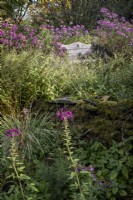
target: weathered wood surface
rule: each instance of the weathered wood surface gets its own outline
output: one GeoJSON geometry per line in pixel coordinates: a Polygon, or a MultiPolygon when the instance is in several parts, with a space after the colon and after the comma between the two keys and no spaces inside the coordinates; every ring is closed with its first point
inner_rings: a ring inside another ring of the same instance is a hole
{"type": "Polygon", "coordinates": [[[62,47],[66,48],[68,56],[71,60],[75,60],[85,58],[83,59],[87,58],[84,56],[88,54],[91,52],[91,44],[85,44],[80,42],[77,42],[67,45],[62,44],[62,47]]]}

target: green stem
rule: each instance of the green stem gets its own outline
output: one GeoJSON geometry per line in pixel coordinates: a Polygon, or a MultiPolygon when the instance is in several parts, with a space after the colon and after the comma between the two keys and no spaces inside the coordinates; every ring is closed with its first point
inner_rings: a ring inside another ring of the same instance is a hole
{"type": "Polygon", "coordinates": [[[16,158],[15,154],[14,156],[15,146],[15,142],[12,137],[11,146],[11,152],[12,162],[13,168],[14,170],[19,183],[20,188],[23,199],[24,200],[25,200],[25,198],[22,185],[20,179],[17,169],[15,164],[16,158]]]}
{"type": "Polygon", "coordinates": [[[25,200],[25,198],[22,186],[19,176],[19,175],[16,168],[15,163],[13,163],[13,167],[17,177],[19,184],[22,196],[24,200],[25,200]]]}
{"type": "MultiPolygon", "coordinates": [[[[70,143],[68,138],[70,137],[71,138],[69,135],[68,127],[68,123],[66,118],[64,121],[65,130],[65,134],[66,140],[67,141],[66,145],[70,160],[71,160],[72,166],[76,167],[75,166],[75,162],[71,154],[70,143]]],[[[79,177],[76,171],[77,170],[75,170],[77,182],[78,184],[78,186],[82,200],[86,199],[84,197],[84,195],[82,191],[80,182],[79,177]]]]}

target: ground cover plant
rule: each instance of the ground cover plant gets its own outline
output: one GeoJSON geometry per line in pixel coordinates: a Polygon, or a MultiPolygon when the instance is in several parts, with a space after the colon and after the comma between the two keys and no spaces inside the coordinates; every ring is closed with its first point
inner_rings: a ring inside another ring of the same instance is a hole
{"type": "MultiPolygon", "coordinates": [[[[5,200],[80,200],[131,200],[133,195],[133,158],[132,154],[133,150],[133,95],[132,91],[133,83],[133,62],[132,51],[133,29],[132,20],[128,21],[124,18],[106,8],[102,8],[100,12],[103,14],[102,19],[98,20],[97,27],[91,30],[87,30],[83,25],[77,24],[74,26],[61,25],[57,27],[45,22],[39,24],[39,26],[35,26],[31,23],[23,24],[14,23],[12,19],[2,20],[0,32],[1,54],[1,125],[0,129],[1,133],[1,194],[0,199],[5,200]],[[70,62],[65,49],[61,48],[61,44],[69,44],[76,41],[92,44],[93,48],[91,50],[87,61],[80,61],[76,63],[70,62]],[[65,101],[70,99],[72,104],[68,105],[64,104],[53,103],[53,100],[60,97],[65,101]]],[[[55,20],[52,24],[57,24],[55,20]]]]}

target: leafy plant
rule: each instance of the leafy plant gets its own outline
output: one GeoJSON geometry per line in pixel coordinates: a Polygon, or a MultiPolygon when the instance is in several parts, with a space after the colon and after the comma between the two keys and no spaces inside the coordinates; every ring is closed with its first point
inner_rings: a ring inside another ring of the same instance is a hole
{"type": "MultiPolygon", "coordinates": [[[[16,137],[18,133],[16,130],[17,129],[12,129],[7,132],[10,132],[6,135],[11,138],[9,142],[10,142],[10,147],[9,152],[10,150],[10,154],[7,158],[9,161],[9,167],[6,173],[9,174],[10,171],[10,175],[6,176],[6,179],[7,183],[4,183],[3,187],[4,189],[4,185],[8,184],[10,179],[10,184],[12,179],[13,180],[11,185],[10,186],[10,187],[6,194],[6,192],[4,192],[3,198],[11,194],[11,193],[15,194],[15,198],[17,197],[23,199],[23,200],[27,199],[31,200],[33,199],[30,194],[30,197],[27,196],[26,191],[34,192],[38,192],[38,191],[35,186],[35,184],[30,181],[32,179],[27,175],[26,175],[24,171],[25,167],[22,160],[19,157],[19,156],[16,143],[14,138],[16,137]],[[18,181],[18,185],[17,187],[17,183],[18,181]]],[[[13,194],[12,196],[14,196],[13,194]]]]}
{"type": "Polygon", "coordinates": [[[106,198],[109,199],[115,199],[120,198],[122,199],[129,195],[129,197],[132,196],[133,191],[132,191],[131,187],[132,183],[131,176],[132,178],[132,172],[133,166],[132,164],[133,158],[131,154],[132,148],[133,148],[132,143],[132,136],[131,138],[123,140],[124,141],[119,143],[113,142],[112,146],[108,149],[100,143],[99,142],[95,142],[88,150],[87,157],[90,157],[89,161],[94,165],[97,172],[96,175],[99,179],[101,179],[103,187],[106,191],[106,198]]]}
{"type": "Polygon", "coordinates": [[[67,158],[70,164],[69,169],[70,167],[71,173],[69,180],[71,181],[70,184],[70,188],[72,192],[71,198],[77,200],[75,199],[85,200],[87,199],[92,200],[90,199],[94,200],[97,199],[95,194],[94,193],[95,189],[93,186],[93,179],[92,181],[93,174],[91,174],[91,171],[94,171],[93,166],[90,167],[90,171],[84,166],[80,168],[79,167],[79,159],[74,158],[74,153],[71,138],[68,122],[68,120],[73,120],[74,118],[74,117],[71,111],[67,111],[64,109],[62,109],[58,111],[56,115],[62,122],[63,120],[64,128],[64,134],[65,132],[64,140],[64,144],[66,147],[65,151],[64,152],[67,156],[67,158]]]}

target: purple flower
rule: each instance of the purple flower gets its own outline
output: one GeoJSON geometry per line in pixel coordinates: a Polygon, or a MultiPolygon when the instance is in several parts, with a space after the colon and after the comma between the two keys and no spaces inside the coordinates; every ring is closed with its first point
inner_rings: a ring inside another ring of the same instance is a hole
{"type": "Polygon", "coordinates": [[[125,17],[121,17],[120,20],[120,21],[125,22],[126,22],[126,21],[125,17]]]}
{"type": "Polygon", "coordinates": [[[13,25],[11,29],[14,33],[15,32],[18,30],[18,26],[17,25],[13,25]]]}
{"type": "Polygon", "coordinates": [[[24,26],[23,29],[25,31],[29,31],[29,27],[28,26],[24,26]]]}
{"type": "Polygon", "coordinates": [[[119,16],[115,13],[111,12],[107,9],[106,8],[102,8],[100,11],[102,14],[110,19],[114,19],[118,17],[119,16]]]}
{"type": "Polygon", "coordinates": [[[85,171],[87,170],[87,167],[86,166],[82,166],[82,170],[85,171]]]}
{"type": "Polygon", "coordinates": [[[7,130],[5,135],[8,137],[11,137],[12,138],[17,136],[20,135],[20,130],[16,128],[12,128],[14,129],[9,129],[7,130]]]}
{"type": "Polygon", "coordinates": [[[81,171],[87,171],[89,169],[84,165],[78,165],[75,169],[75,170],[77,173],[81,171]]]}
{"type": "Polygon", "coordinates": [[[9,40],[7,39],[3,39],[2,42],[2,44],[8,45],[9,44],[9,40]]]}
{"type": "Polygon", "coordinates": [[[33,46],[37,45],[38,40],[36,36],[33,38],[32,45],[33,46]]]}
{"type": "Polygon", "coordinates": [[[108,13],[110,11],[108,9],[104,8],[103,8],[99,11],[102,13],[108,13]]]}
{"type": "Polygon", "coordinates": [[[118,36],[119,35],[123,35],[121,36],[127,37],[123,32],[119,31],[117,31],[118,36]]]}
{"type": "Polygon", "coordinates": [[[2,27],[6,28],[10,25],[6,22],[4,22],[3,24],[2,22],[2,27]]]}
{"type": "Polygon", "coordinates": [[[11,39],[16,39],[17,38],[17,34],[16,33],[11,31],[12,32],[9,32],[11,39]]]}
{"type": "Polygon", "coordinates": [[[5,36],[5,31],[1,29],[0,30],[0,36],[5,36]]]}
{"type": "Polygon", "coordinates": [[[74,116],[72,112],[71,111],[67,111],[63,108],[59,110],[56,114],[57,118],[58,118],[62,121],[64,121],[66,118],[66,120],[70,119],[73,120],[74,118],[74,116]]]}
{"type": "Polygon", "coordinates": [[[90,172],[94,171],[94,168],[91,164],[89,167],[89,171],[92,171],[90,172]]]}
{"type": "Polygon", "coordinates": [[[21,39],[19,40],[23,39],[24,35],[21,33],[18,34],[18,39],[21,39]]]}
{"type": "Polygon", "coordinates": [[[80,169],[77,167],[76,167],[75,171],[78,173],[80,169]]]}

